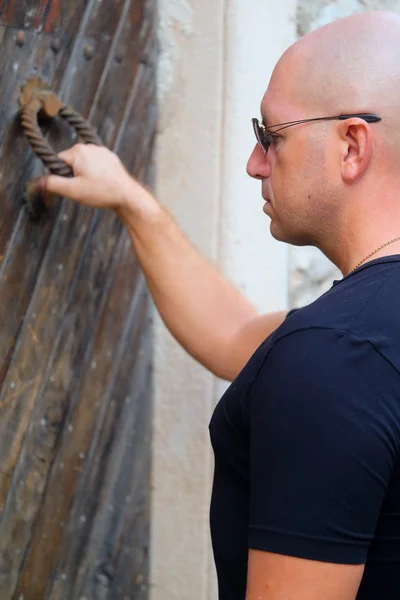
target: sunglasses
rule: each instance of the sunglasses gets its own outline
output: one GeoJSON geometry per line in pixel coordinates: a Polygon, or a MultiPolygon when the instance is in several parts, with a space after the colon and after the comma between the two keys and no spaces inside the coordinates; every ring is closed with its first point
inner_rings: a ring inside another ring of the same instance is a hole
{"type": "Polygon", "coordinates": [[[341,120],[357,117],[369,123],[379,122],[383,119],[375,114],[367,113],[363,113],[359,114],[344,114],[335,116],[321,117],[288,122],[269,126],[268,128],[256,118],[252,119],[255,136],[260,147],[266,152],[267,152],[277,132],[290,127],[300,124],[320,121],[341,120]]]}

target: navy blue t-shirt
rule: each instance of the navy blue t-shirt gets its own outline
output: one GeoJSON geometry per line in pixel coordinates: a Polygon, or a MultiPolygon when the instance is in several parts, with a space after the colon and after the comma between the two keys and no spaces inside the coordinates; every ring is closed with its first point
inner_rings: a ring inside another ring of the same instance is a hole
{"type": "Polygon", "coordinates": [[[400,600],[400,254],[371,261],[338,282],[316,302],[293,313],[260,347],[220,401],[212,418],[210,432],[215,455],[215,471],[211,509],[211,530],[221,600],[244,600],[246,591],[248,548],[319,561],[346,564],[365,564],[365,572],[356,600],[400,600]]]}

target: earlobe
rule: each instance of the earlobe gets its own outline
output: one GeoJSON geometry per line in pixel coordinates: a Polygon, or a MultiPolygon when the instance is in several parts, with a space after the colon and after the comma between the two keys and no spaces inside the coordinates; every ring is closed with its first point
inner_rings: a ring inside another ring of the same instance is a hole
{"type": "Polygon", "coordinates": [[[358,179],[364,172],[367,168],[371,159],[373,143],[371,129],[368,123],[357,118],[347,120],[341,124],[341,136],[346,144],[346,150],[342,162],[342,178],[348,183],[352,183],[358,179]]]}

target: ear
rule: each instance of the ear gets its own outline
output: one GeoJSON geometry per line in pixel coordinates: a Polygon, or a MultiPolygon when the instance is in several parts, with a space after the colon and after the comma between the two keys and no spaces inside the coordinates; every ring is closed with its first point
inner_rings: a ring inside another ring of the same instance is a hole
{"type": "Polygon", "coordinates": [[[343,180],[347,183],[351,183],[357,180],[364,172],[368,166],[371,159],[373,147],[373,138],[371,128],[369,124],[360,118],[350,118],[340,123],[339,128],[340,135],[343,142],[343,152],[341,166],[343,180]]]}

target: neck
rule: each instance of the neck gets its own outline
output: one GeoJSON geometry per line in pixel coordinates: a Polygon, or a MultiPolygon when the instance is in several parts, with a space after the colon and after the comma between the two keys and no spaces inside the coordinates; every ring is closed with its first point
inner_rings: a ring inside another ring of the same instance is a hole
{"type": "Polygon", "coordinates": [[[345,277],[354,269],[371,260],[395,254],[400,254],[400,211],[387,211],[387,205],[383,203],[381,210],[370,211],[366,205],[353,207],[353,215],[347,214],[343,220],[343,226],[339,228],[326,244],[321,244],[320,249],[340,270],[345,277]]]}

